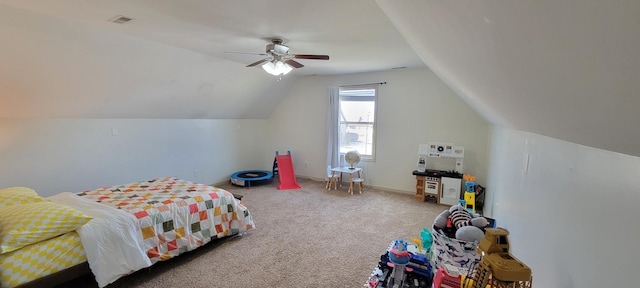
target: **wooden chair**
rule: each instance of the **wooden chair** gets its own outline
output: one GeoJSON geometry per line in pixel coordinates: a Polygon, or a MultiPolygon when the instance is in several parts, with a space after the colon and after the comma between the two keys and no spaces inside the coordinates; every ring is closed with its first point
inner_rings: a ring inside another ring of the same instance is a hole
{"type": "Polygon", "coordinates": [[[332,169],[331,165],[328,165],[327,168],[327,179],[326,188],[327,190],[331,190],[331,185],[333,185],[333,189],[336,190],[337,190],[337,186],[340,178],[340,175],[333,172],[332,169]]]}
{"type": "MultiPolygon", "coordinates": [[[[359,172],[358,173],[358,177],[352,178],[351,181],[352,182],[351,185],[356,185],[358,186],[359,194],[362,194],[364,187],[363,182],[364,184],[364,179],[363,170],[359,172]]],[[[353,186],[352,188],[352,195],[353,193],[353,186]]]]}

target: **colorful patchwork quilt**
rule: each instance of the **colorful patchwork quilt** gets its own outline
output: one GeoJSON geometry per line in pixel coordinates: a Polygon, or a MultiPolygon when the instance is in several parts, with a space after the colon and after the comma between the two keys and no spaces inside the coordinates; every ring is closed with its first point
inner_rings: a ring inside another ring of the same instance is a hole
{"type": "Polygon", "coordinates": [[[210,242],[212,238],[220,238],[240,233],[255,228],[252,216],[247,208],[228,191],[207,185],[194,183],[172,177],[164,177],[129,184],[109,186],[93,190],[83,191],[77,195],[126,211],[132,214],[139,220],[142,237],[142,246],[152,263],[169,259],[210,242]]]}

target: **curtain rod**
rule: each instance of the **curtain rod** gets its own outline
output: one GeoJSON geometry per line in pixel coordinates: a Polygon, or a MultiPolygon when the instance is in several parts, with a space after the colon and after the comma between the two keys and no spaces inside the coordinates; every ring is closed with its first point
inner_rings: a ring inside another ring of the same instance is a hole
{"type": "Polygon", "coordinates": [[[379,82],[363,84],[344,85],[339,86],[342,87],[347,87],[358,86],[375,85],[373,84],[383,85],[387,84],[386,80],[385,82],[379,82]]]}

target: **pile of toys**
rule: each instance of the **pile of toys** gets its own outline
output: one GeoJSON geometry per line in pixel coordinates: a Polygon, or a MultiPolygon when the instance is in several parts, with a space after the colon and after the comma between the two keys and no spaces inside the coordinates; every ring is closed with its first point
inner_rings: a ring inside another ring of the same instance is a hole
{"type": "Polygon", "coordinates": [[[472,213],[465,209],[462,203],[459,203],[440,213],[434,221],[434,227],[442,230],[443,233],[449,237],[468,242],[480,241],[484,236],[484,231],[481,229],[486,227],[489,223],[486,218],[472,213]]]}
{"type": "Polygon", "coordinates": [[[433,275],[431,265],[427,257],[418,253],[409,251],[408,247],[412,246],[400,238],[391,243],[386,253],[382,254],[378,265],[369,278],[365,287],[371,288],[416,287],[431,287],[433,275]]]}
{"type": "MultiPolygon", "coordinates": [[[[484,230],[495,223],[492,219],[486,218],[475,212],[475,191],[468,191],[465,194],[465,199],[459,203],[440,213],[433,222],[432,233],[433,237],[432,258],[434,269],[440,268],[447,264],[460,269],[466,273],[472,272],[480,261],[481,256],[476,251],[478,243],[484,238],[484,230]],[[467,205],[470,201],[471,205],[467,205]]],[[[467,190],[477,185],[473,182],[476,178],[471,175],[465,174],[463,177],[466,181],[467,190]]]]}
{"type": "Polygon", "coordinates": [[[465,179],[466,189],[463,200],[460,200],[460,203],[452,206],[438,215],[434,221],[434,228],[440,229],[447,237],[454,238],[461,241],[474,242],[480,241],[484,236],[484,228],[488,226],[489,222],[487,219],[475,213],[475,176],[466,173],[463,177],[465,179]]]}
{"type": "Polygon", "coordinates": [[[431,229],[423,228],[419,237],[413,237],[413,244],[409,244],[401,238],[393,241],[385,253],[381,256],[378,265],[364,286],[368,288],[378,287],[382,288],[429,287],[439,288],[446,287],[484,287],[487,283],[482,281],[478,281],[481,286],[472,286],[470,279],[465,279],[465,275],[474,275],[478,269],[482,257],[477,247],[482,240],[486,241],[485,232],[491,227],[495,227],[495,220],[484,217],[476,213],[477,187],[474,176],[465,173],[464,178],[466,186],[464,197],[459,203],[440,213],[436,218],[431,229]]]}

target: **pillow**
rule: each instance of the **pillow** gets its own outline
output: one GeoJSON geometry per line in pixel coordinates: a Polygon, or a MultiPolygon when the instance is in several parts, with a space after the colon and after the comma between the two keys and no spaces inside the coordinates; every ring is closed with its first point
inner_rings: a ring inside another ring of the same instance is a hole
{"type": "Polygon", "coordinates": [[[83,213],[70,207],[51,202],[37,202],[27,204],[7,206],[0,208],[0,254],[2,254],[16,250],[28,245],[35,243],[75,230],[92,219],[83,213]]]}
{"type": "Polygon", "coordinates": [[[29,188],[25,187],[9,187],[11,188],[0,189],[0,207],[38,202],[42,202],[45,200],[38,195],[35,191],[29,188]]]}

